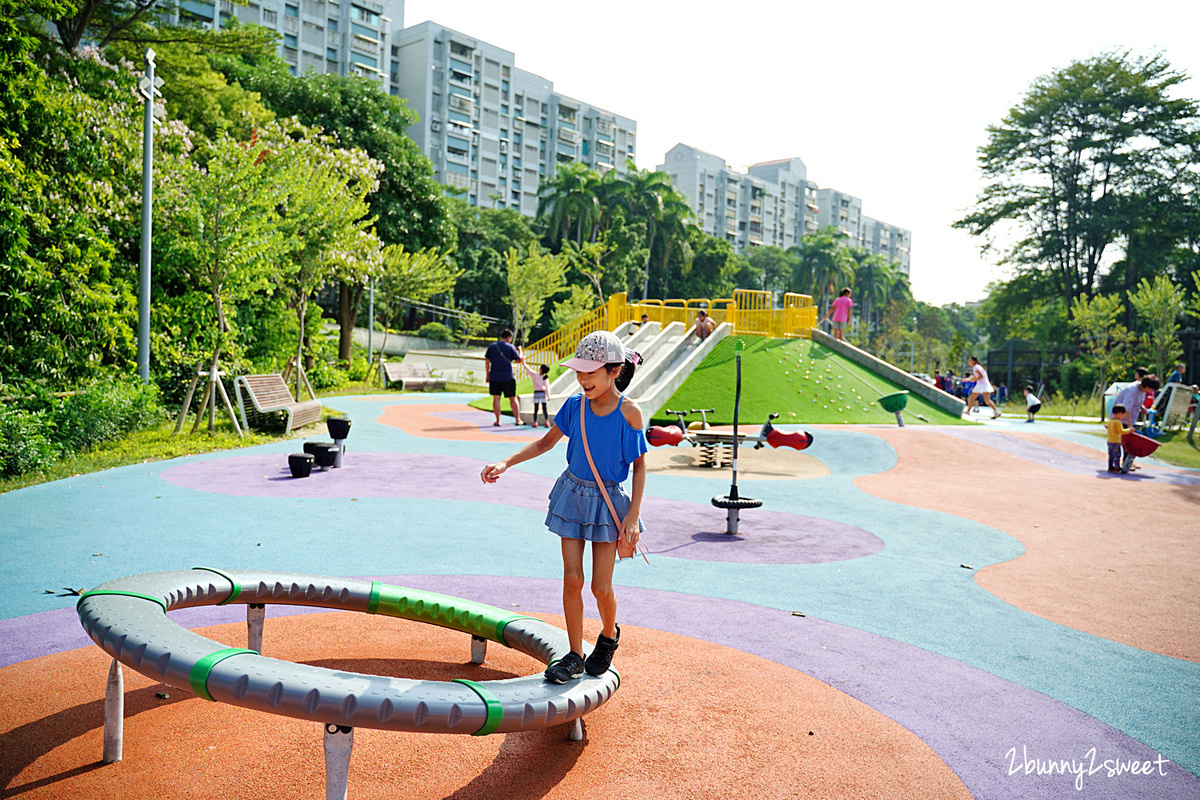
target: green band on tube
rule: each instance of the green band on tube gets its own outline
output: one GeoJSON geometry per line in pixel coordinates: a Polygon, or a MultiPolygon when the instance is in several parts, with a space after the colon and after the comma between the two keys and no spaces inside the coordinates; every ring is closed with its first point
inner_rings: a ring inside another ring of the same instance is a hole
{"type": "Polygon", "coordinates": [[[492,640],[508,646],[503,636],[504,627],[517,619],[536,619],[527,615],[508,613],[501,609],[484,604],[425,591],[373,582],[367,612],[424,622],[468,633],[492,640]]]}
{"type": "Polygon", "coordinates": [[[258,653],[252,650],[236,648],[226,648],[209,654],[196,662],[191,671],[189,678],[191,688],[194,694],[204,699],[215,702],[207,689],[207,679],[212,669],[220,662],[230,657],[242,654],[249,654],[258,655],[258,653]]]}
{"type": "Polygon", "coordinates": [[[168,609],[166,603],[162,598],[134,592],[118,590],[92,590],[82,594],[76,606],[77,610],[80,604],[86,599],[93,596],[105,595],[128,596],[152,601],[161,607],[165,613],[168,609]]]}
{"type": "Polygon", "coordinates": [[[474,691],[484,703],[486,708],[486,718],[483,726],[471,735],[482,736],[493,733],[502,722],[503,712],[502,706],[497,697],[480,683],[464,679],[456,679],[452,682],[461,683],[474,691]]]}
{"type": "Polygon", "coordinates": [[[232,578],[229,574],[217,569],[206,567],[194,567],[193,570],[202,570],[214,573],[228,580],[232,586],[232,590],[230,596],[216,605],[224,605],[232,602],[240,596],[241,588],[240,583],[232,578]]]}

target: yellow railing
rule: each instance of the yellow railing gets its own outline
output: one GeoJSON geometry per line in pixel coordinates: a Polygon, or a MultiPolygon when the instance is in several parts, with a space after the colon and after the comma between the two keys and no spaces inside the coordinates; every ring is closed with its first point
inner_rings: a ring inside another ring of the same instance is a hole
{"type": "Polygon", "coordinates": [[[783,296],[783,323],[786,332],[782,333],[782,337],[796,337],[811,338],[811,332],[818,324],[817,309],[811,296],[788,292],[783,296]]]}
{"type": "Polygon", "coordinates": [[[579,339],[596,330],[614,330],[627,321],[641,322],[642,316],[665,327],[675,321],[691,326],[702,308],[716,323],[731,322],[735,333],[779,338],[810,337],[811,331],[817,324],[817,310],[810,296],[791,293],[784,294],[782,309],[774,309],[773,294],[766,291],[737,289],[732,298],[651,299],[629,302],[626,293],[613,294],[606,304],[583,315],[562,328],[523,348],[530,364],[554,364],[572,356],[579,339]]]}

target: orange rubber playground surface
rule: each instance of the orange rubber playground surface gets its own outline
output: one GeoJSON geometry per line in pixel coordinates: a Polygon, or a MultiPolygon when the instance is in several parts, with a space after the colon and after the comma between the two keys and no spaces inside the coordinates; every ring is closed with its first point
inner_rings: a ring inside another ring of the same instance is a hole
{"type": "MultiPolygon", "coordinates": [[[[1147,462],[1129,477],[1106,473],[1104,443],[1082,425],[1002,420],[972,427],[818,426],[806,452],[740,449],[740,492],[764,504],[742,513],[739,535],[726,535],[724,515],[709,500],[729,490],[729,471],[692,467],[688,447],[652,451],[643,512],[650,562],[623,562],[614,576],[621,628],[619,691],[583,718],[583,741],[570,741],[567,726],[479,737],[356,729],[349,774],[350,798],[1109,798],[1125,800],[1200,798],[1200,474],[1147,462]]],[[[478,471],[538,436],[528,428],[491,427],[491,415],[468,408],[465,394],[339,398],[333,404],[353,420],[343,468],[293,480],[286,465],[297,441],[111,470],[0,495],[6,590],[0,597],[0,798],[326,797],[321,724],[209,701],[126,668],[123,760],[102,763],[105,681],[112,660],[83,631],[69,589],[89,589],[120,576],[201,567],[361,578],[446,594],[562,625],[559,544],[543,527],[546,494],[565,461],[562,447],[483,486],[478,471]]],[[[268,605],[263,655],[332,670],[436,681],[492,681],[540,673],[542,664],[517,651],[493,645],[484,664],[471,664],[468,635],[422,623],[372,615],[268,605]]],[[[170,619],[230,648],[247,647],[245,608],[228,605],[171,611],[170,619]]],[[[588,641],[600,632],[594,603],[585,591],[588,641]]]]}

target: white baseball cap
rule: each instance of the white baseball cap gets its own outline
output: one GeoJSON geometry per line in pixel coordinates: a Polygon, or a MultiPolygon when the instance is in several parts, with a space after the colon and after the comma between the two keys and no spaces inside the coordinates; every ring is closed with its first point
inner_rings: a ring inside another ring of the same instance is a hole
{"type": "Polygon", "coordinates": [[[602,330],[591,333],[580,340],[574,357],[561,363],[565,366],[580,372],[592,372],[608,364],[623,363],[626,359],[626,351],[619,338],[611,332],[602,330]]]}

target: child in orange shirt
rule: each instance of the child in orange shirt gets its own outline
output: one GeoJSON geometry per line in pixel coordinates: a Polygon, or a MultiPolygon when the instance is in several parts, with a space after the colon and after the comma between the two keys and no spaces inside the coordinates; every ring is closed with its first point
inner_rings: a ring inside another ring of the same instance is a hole
{"type": "Polygon", "coordinates": [[[1118,473],[1122,472],[1121,466],[1122,452],[1121,438],[1123,433],[1129,433],[1131,429],[1125,427],[1123,418],[1126,411],[1124,405],[1114,404],[1111,411],[1111,415],[1106,424],[1107,428],[1108,458],[1108,473],[1118,473]]]}

